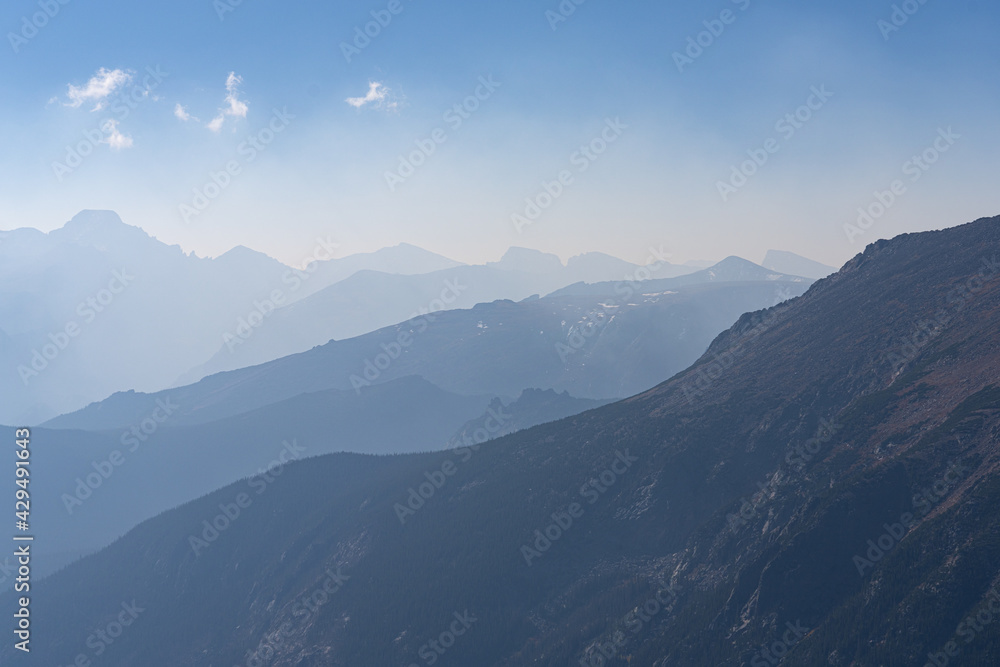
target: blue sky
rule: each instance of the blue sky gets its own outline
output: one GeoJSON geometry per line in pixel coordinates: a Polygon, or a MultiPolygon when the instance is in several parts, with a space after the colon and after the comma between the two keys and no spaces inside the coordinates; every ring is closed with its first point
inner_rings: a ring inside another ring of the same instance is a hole
{"type": "Polygon", "coordinates": [[[496,259],[509,245],[522,245],[567,256],[598,249],[641,263],[650,245],[666,247],[680,261],[738,254],[758,262],[768,248],[788,249],[837,266],[877,238],[948,226],[1000,212],[996,176],[1000,6],[983,1],[897,3],[899,29],[888,33],[894,2],[745,0],[687,3],[584,1],[563,21],[553,22],[559,1],[484,3],[409,0],[360,2],[181,0],[169,3],[41,0],[54,15],[34,34],[22,20],[42,11],[38,1],[11,0],[0,7],[0,129],[0,228],[57,228],[82,208],[108,208],[157,237],[203,255],[216,255],[240,243],[293,263],[310,253],[317,235],[336,239],[345,255],[407,241],[470,263],[496,259]],[[866,230],[844,231],[851,223],[898,179],[904,192],[866,230]],[[371,11],[392,18],[349,63],[340,46],[373,19],[371,11]],[[399,156],[418,150],[416,141],[435,150],[392,191],[385,174],[399,170],[399,156]],[[219,174],[235,161],[237,172],[197,216],[183,213],[219,174]],[[724,199],[719,183],[731,180],[733,167],[766,153],[767,161],[724,199]],[[546,200],[561,175],[568,176],[560,194],[519,232],[511,218],[546,200]],[[775,123],[811,101],[814,107],[790,136],[775,123]],[[913,181],[903,163],[927,150],[936,160],[913,181]],[[93,151],[69,172],[55,168],[82,141],[93,151]],[[478,90],[481,95],[458,127],[446,112],[478,90]],[[679,71],[676,59],[700,33],[704,48],[679,71]],[[247,138],[281,127],[262,151],[249,151],[247,138]],[[134,91],[139,101],[123,115],[116,98],[134,91]],[[166,73],[149,91],[142,87],[149,69],[166,73]],[[582,158],[579,149],[593,141],[604,153],[582,158]],[[599,139],[610,121],[620,128],[609,143],[599,139]],[[950,128],[952,140],[932,149],[941,129],[950,128]],[[810,98],[814,87],[831,93],[828,99],[810,98]]]}

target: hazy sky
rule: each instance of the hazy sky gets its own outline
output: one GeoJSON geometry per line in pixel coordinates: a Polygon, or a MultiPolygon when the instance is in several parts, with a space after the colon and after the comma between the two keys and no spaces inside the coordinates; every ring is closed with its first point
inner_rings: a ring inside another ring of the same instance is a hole
{"type": "Polygon", "coordinates": [[[7,0],[0,9],[4,44],[0,45],[0,228],[57,228],[81,209],[108,208],[166,242],[209,256],[241,243],[293,263],[311,251],[319,234],[339,242],[344,255],[406,241],[469,263],[495,259],[513,244],[569,256],[594,249],[643,263],[649,245],[664,246],[679,260],[740,255],[759,262],[768,248],[788,249],[837,266],[878,237],[949,226],[999,212],[996,161],[999,149],[1000,6],[984,0],[882,2],[870,0],[720,0],[702,3],[514,0],[503,2],[195,0],[149,3],[119,0],[7,0]],[[890,191],[897,179],[895,202],[850,244],[843,225],[856,222],[860,205],[879,212],[875,191],[890,191]],[[549,206],[518,230],[511,218],[538,197],[549,206]],[[388,179],[419,143],[425,147],[411,176],[388,179]],[[747,163],[745,184],[732,169],[755,156],[763,166],[747,163]],[[933,164],[906,163],[925,152],[933,164]],[[80,161],[66,149],[82,145],[80,161]]]}

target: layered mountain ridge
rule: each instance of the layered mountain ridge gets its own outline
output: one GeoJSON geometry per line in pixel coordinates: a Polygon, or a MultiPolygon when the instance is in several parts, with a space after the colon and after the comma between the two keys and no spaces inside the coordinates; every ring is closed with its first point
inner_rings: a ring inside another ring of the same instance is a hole
{"type": "Polygon", "coordinates": [[[445,665],[751,665],[772,663],[779,648],[785,665],[920,664],[946,651],[972,664],[987,664],[1000,647],[1000,636],[989,628],[971,632],[963,620],[983,609],[1000,577],[998,438],[1000,431],[1000,353],[994,332],[1000,317],[1000,217],[876,243],[801,296],[740,318],[694,365],[641,395],[461,451],[390,457],[331,455],[289,465],[274,482],[255,476],[144,522],[118,542],[40,584],[35,605],[50,623],[39,631],[40,646],[55,661],[71,662],[86,634],[131,601],[145,609],[138,625],[110,646],[106,658],[116,664],[181,665],[242,664],[264,655],[274,665],[412,664],[457,617],[467,622],[434,662],[445,665]],[[243,493],[252,499],[229,523],[217,520],[243,493]]]}

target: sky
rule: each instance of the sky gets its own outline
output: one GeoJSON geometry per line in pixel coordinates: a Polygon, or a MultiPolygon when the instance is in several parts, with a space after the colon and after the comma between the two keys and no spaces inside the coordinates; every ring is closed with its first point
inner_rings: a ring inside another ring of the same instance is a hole
{"type": "Polygon", "coordinates": [[[511,245],[569,256],[596,250],[645,264],[651,247],[666,248],[676,262],[739,255],[759,263],[769,248],[789,250],[837,267],[875,240],[1000,214],[995,155],[1000,154],[999,5],[988,1],[732,0],[693,3],[593,0],[510,0],[504,3],[404,0],[177,0],[153,4],[108,0],[9,0],[0,7],[0,228],[56,229],[83,209],[110,209],[164,242],[210,257],[242,244],[292,264],[311,252],[319,236],[336,241],[343,255],[408,242],[470,264],[496,260],[511,245]]]}

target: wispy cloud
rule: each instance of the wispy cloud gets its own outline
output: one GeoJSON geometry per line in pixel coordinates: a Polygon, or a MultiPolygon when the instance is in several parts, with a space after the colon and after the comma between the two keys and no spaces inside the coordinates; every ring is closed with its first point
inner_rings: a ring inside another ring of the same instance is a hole
{"type": "Polygon", "coordinates": [[[106,99],[118,89],[132,80],[132,73],[121,69],[109,70],[101,67],[94,76],[83,86],[77,87],[69,83],[67,95],[69,101],[66,105],[77,109],[86,102],[94,101],[95,105],[92,111],[97,111],[103,109],[106,103],[106,99]]]}
{"type": "Polygon", "coordinates": [[[174,114],[180,121],[186,122],[192,119],[192,118],[197,121],[198,119],[190,115],[185,107],[181,104],[177,103],[174,110],[174,114]]]}
{"type": "Polygon", "coordinates": [[[133,145],[133,140],[131,136],[123,135],[119,129],[117,120],[108,120],[104,130],[108,133],[108,137],[101,142],[108,144],[112,150],[120,150],[126,148],[131,148],[133,145]]]}
{"type": "Polygon", "coordinates": [[[226,102],[229,104],[229,108],[225,110],[226,115],[241,117],[246,117],[248,110],[248,104],[238,99],[238,88],[242,81],[242,77],[236,75],[235,72],[231,72],[227,78],[226,86],[227,90],[226,102]]]}
{"type": "Polygon", "coordinates": [[[369,92],[363,97],[346,98],[346,102],[357,109],[361,109],[367,105],[371,105],[375,108],[395,109],[398,105],[396,101],[391,101],[390,95],[391,91],[380,82],[369,82],[369,92]]]}
{"type": "Polygon", "coordinates": [[[224,125],[226,117],[239,117],[246,118],[248,111],[248,103],[239,98],[239,87],[243,81],[242,77],[235,74],[235,72],[230,72],[227,78],[226,85],[227,93],[225,100],[227,106],[220,110],[218,115],[211,121],[207,124],[208,129],[214,132],[220,131],[224,125]]]}

